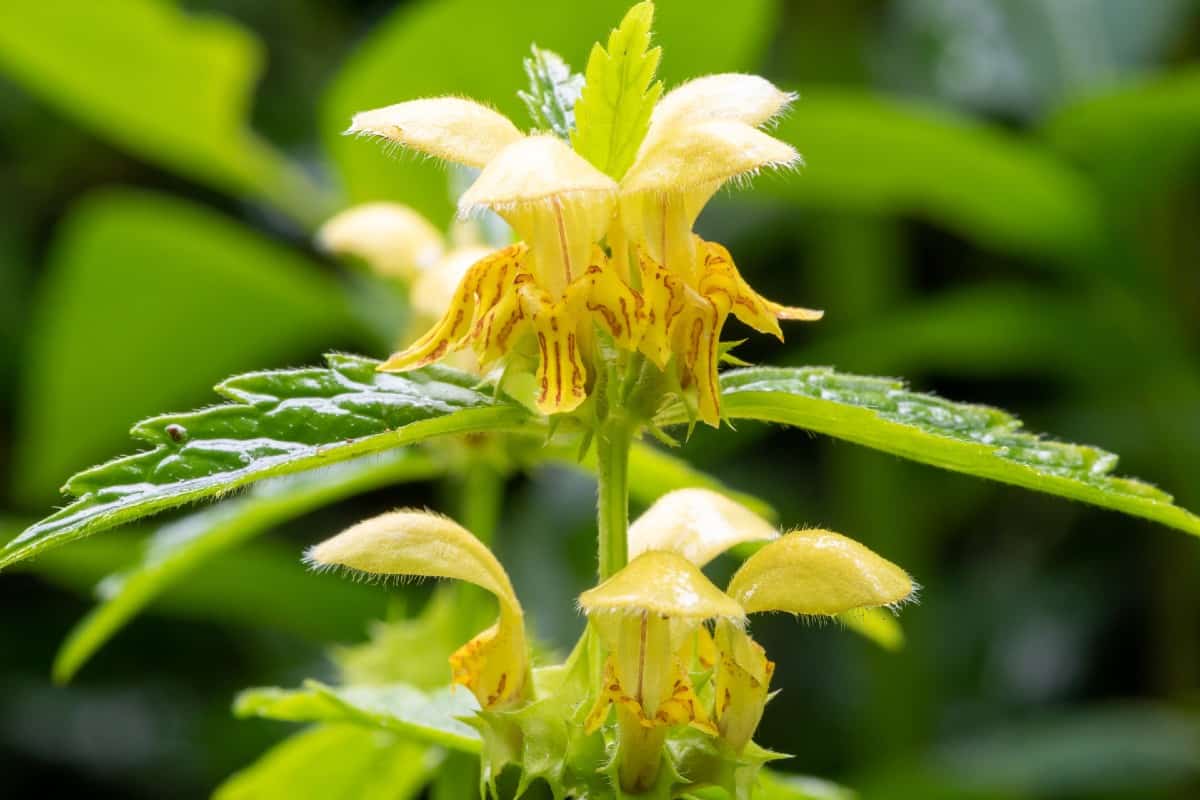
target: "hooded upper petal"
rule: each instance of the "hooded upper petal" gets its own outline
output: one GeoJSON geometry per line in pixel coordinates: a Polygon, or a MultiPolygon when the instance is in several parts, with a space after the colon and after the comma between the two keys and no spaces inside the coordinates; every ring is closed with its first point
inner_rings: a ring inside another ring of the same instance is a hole
{"type": "Polygon", "coordinates": [[[701,568],[714,558],[737,544],[755,541],[771,541],[779,536],[774,526],[741,504],[721,494],[706,489],[690,488],[669,492],[660,498],[630,526],[628,533],[629,553],[631,558],[652,550],[663,550],[677,553],[701,568]]]}
{"type": "Polygon", "coordinates": [[[560,139],[549,135],[534,135],[511,142],[493,157],[476,180],[462,197],[459,204],[460,212],[464,214],[481,207],[502,211],[523,205],[534,204],[566,195],[592,195],[596,198],[615,197],[618,184],[597,169],[560,139]]]}
{"type": "Polygon", "coordinates": [[[744,607],[747,613],[778,611],[809,615],[835,615],[856,608],[894,605],[910,598],[914,590],[913,582],[904,570],[857,542],[839,534],[824,530],[807,530],[788,534],[765,546],[746,561],[730,581],[727,593],[744,607]]]}
{"type": "Polygon", "coordinates": [[[306,554],[312,563],[324,566],[341,566],[372,575],[405,575],[463,580],[479,586],[497,596],[503,606],[518,611],[520,607],[506,572],[489,549],[472,534],[451,519],[424,511],[402,510],[380,515],[359,523],[313,547],[306,554]]]}
{"type": "Polygon", "coordinates": [[[501,607],[498,622],[475,637],[450,657],[454,682],[467,686],[485,708],[502,707],[526,696],[530,678],[523,613],[506,571],[487,547],[462,526],[447,518],[426,512],[405,510],[384,514],[362,522],[311,548],[306,555],[309,562],[319,566],[342,566],[365,574],[433,577],[463,580],[479,586],[495,595],[501,607]]]}
{"type": "Polygon", "coordinates": [[[708,195],[726,181],[767,168],[790,167],[800,162],[800,156],[791,146],[743,122],[721,119],[714,119],[697,124],[673,126],[669,132],[648,143],[622,181],[623,193],[666,192],[708,188],[708,195]]]}
{"type": "Polygon", "coordinates": [[[555,136],[539,135],[524,138],[508,146],[491,161],[460,199],[460,215],[481,208],[489,208],[501,214],[530,248],[533,272],[540,287],[557,300],[564,296],[567,287],[587,269],[595,243],[602,238],[611,221],[617,198],[618,185],[555,136]]]}
{"type": "Polygon", "coordinates": [[[650,551],[640,555],[600,585],[583,593],[579,599],[581,608],[589,615],[596,613],[648,613],[679,620],[700,620],[719,618],[737,622],[744,619],[744,612],[736,602],[709,581],[695,565],[679,554],[665,551],[650,551]]]}
{"type": "Polygon", "coordinates": [[[723,73],[695,78],[680,85],[665,95],[654,109],[648,139],[658,136],[665,128],[713,119],[735,120],[757,127],[767,122],[780,113],[797,97],[794,93],[782,91],[761,76],[737,73],[723,73]]]}
{"type": "Polygon", "coordinates": [[[482,167],[507,146],[523,138],[523,134],[507,117],[480,103],[464,98],[445,96],[408,101],[355,114],[347,133],[381,137],[437,158],[474,167],[482,167]]]}

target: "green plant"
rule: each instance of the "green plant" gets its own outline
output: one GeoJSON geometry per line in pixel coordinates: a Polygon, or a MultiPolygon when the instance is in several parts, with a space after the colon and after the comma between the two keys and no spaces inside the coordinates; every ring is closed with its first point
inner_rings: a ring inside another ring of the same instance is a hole
{"type": "MultiPolygon", "coordinates": [[[[622,211],[670,241],[633,271],[619,261],[645,233],[609,230],[598,276],[573,297],[568,283],[549,304],[539,296],[516,308],[499,294],[487,297],[482,287],[516,276],[527,253],[518,245],[479,267],[432,336],[382,366],[401,369],[441,356],[451,345],[476,344],[485,357],[503,358],[507,370],[492,380],[428,365],[399,376],[377,374],[380,364],[358,357],[331,356],[328,368],[244,376],[224,383],[219,391],[234,404],[188,415],[155,418],[134,430],[155,449],[80,474],[67,485],[79,500],[16,538],[2,558],[8,564],[68,540],[255,481],[407,445],[419,445],[409,473],[379,468],[384,481],[483,464],[498,472],[593,447],[600,484],[599,555],[601,578],[617,576],[635,540],[626,534],[629,450],[644,431],[671,442],[672,426],[744,418],[792,424],[944,467],[1095,503],[1197,533],[1197,519],[1145,484],[1109,477],[1116,459],[1095,449],[1050,443],[1024,433],[1012,418],[991,409],[959,405],[908,392],[898,383],[813,369],[752,368],[727,373],[717,389],[716,363],[732,357],[719,345],[721,296],[751,308],[751,319],[768,329],[776,316],[817,316],[772,305],[747,288],[720,247],[690,241],[690,184],[667,204],[675,217],[641,205],[640,191],[670,192],[651,183],[617,191],[637,146],[583,149],[599,172],[570,172],[569,193],[621,194],[622,211]],[[615,326],[623,302],[693,322],[703,346],[677,342],[674,328],[615,326]],[[543,353],[488,339],[460,320],[499,325],[521,314],[550,345],[543,353]],[[693,246],[703,247],[705,266],[719,266],[688,285],[701,299],[675,311],[669,263],[690,263],[693,246]],[[596,337],[577,359],[547,359],[553,344],[570,353],[569,332],[583,308],[594,315],[578,335],[596,337]],[[423,442],[452,434],[470,436],[466,455],[423,442]],[[655,299],[650,291],[661,279],[665,292],[655,299]],[[712,308],[715,323],[700,315],[712,308]]],[[[618,652],[622,632],[589,634],[570,661],[509,683],[508,676],[528,672],[523,637],[510,637],[514,642],[503,672],[509,694],[483,686],[469,669],[466,680],[484,707],[485,778],[494,778],[510,758],[523,766],[522,781],[538,777],[576,792],[604,793],[612,785],[671,793],[688,789],[679,775],[705,775],[735,794],[755,786],[754,759],[737,750],[724,730],[725,751],[689,731],[675,732],[666,766],[613,762],[615,774],[604,780],[592,775],[609,753],[574,730],[546,732],[569,704],[598,692],[596,647],[618,652]],[[562,756],[577,751],[577,764],[562,756]]],[[[479,733],[454,725],[465,698],[420,695],[406,685],[351,687],[310,686],[299,693],[255,692],[238,703],[243,712],[336,723],[349,719],[446,747],[479,750],[479,733]]],[[[617,81],[610,108],[583,99],[571,103],[579,130],[609,129],[607,134],[578,140],[618,142],[646,135],[657,94],[646,72],[649,10],[642,4],[597,56],[595,73],[617,81]]],[[[651,597],[632,607],[647,621],[652,613],[685,619],[699,640],[707,629],[693,624],[713,616],[725,654],[764,692],[770,669],[755,659],[753,644],[734,643],[741,612],[717,595],[694,620],[651,597]]],[[[541,197],[501,193],[507,186],[481,185],[474,198],[510,215],[529,248],[535,279],[555,276],[554,237],[525,201],[541,197]]],[[[363,562],[336,549],[314,551],[314,559],[376,574],[419,572],[411,564],[372,560],[369,556],[409,529],[377,525],[357,534],[376,544],[363,562]]],[[[738,157],[760,159],[734,170],[789,163],[792,155],[738,127],[728,132],[738,157]]],[[[590,199],[573,212],[584,222],[570,233],[589,246],[599,238],[590,199]]],[[[557,157],[566,147],[538,137],[532,146],[515,129],[505,147],[545,147],[547,153],[521,152],[523,158],[557,157]]],[[[650,573],[676,575],[701,595],[708,584],[678,561],[650,573]]],[[[633,738],[642,722],[620,720],[589,736],[633,738]]],[[[907,590],[856,599],[855,606],[897,602],[907,590]]],[[[529,95],[546,97],[573,83],[536,83],[529,95]]],[[[783,609],[816,615],[844,610],[797,604],[783,609]]],[[[783,781],[758,779],[761,792],[785,792],[783,781]]],[[[388,116],[361,124],[388,137],[388,116]]],[[[690,165],[700,150],[672,154],[667,140],[663,150],[690,165]]],[[[261,529],[251,510],[243,532],[261,529]]],[[[672,730],[681,722],[706,723],[667,715],[672,730]]],[[[627,606],[595,606],[601,616],[627,606]]],[[[734,100],[746,99],[749,89],[739,84],[734,100]]],[[[331,740],[347,730],[330,726],[331,740]]],[[[294,490],[281,479],[284,497],[294,490]]]]}

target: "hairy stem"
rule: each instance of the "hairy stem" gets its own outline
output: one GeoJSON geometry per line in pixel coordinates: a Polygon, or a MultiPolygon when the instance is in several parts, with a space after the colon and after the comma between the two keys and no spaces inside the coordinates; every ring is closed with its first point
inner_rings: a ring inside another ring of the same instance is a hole
{"type": "Polygon", "coordinates": [[[616,411],[601,423],[596,436],[598,471],[598,556],[600,580],[606,579],[623,567],[628,561],[627,531],[628,527],[628,472],[629,452],[633,437],[634,427],[621,411],[616,411]]]}

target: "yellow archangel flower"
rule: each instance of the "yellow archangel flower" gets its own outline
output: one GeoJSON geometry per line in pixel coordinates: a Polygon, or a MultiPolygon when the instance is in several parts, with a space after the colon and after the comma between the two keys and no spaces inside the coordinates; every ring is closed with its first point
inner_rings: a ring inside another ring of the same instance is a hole
{"type": "Polygon", "coordinates": [[[621,346],[632,350],[639,338],[636,315],[639,300],[625,282],[611,272],[607,256],[598,245],[611,222],[617,202],[618,185],[552,135],[523,135],[503,115],[468,100],[445,97],[412,101],[357,115],[350,130],[384,137],[428,154],[484,169],[460,200],[460,214],[467,215],[481,209],[493,209],[513,227],[522,241],[477,262],[467,271],[441,321],[416,343],[389,359],[380,369],[402,370],[430,363],[459,348],[473,346],[483,367],[509,352],[529,332],[537,342],[537,406],[545,413],[570,412],[586,399],[588,376],[586,363],[594,358],[593,324],[600,324],[621,346]]]}
{"type": "Polygon", "coordinates": [[[800,164],[800,155],[790,146],[758,129],[782,112],[794,98],[757,75],[723,74],[694,79],[669,92],[656,106],[636,160],[621,180],[620,220],[624,235],[635,245],[648,327],[639,348],[662,369],[675,354],[683,385],[696,387],[699,417],[711,425],[718,426],[720,410],[717,377],[719,336],[730,313],[757,331],[783,338],[778,319],[817,320],[823,316],[821,311],[783,306],[761,297],[742,279],[726,247],[695,237],[691,228],[708,200],[726,183],[751,176],[765,168],[786,168],[800,164]]]}
{"type": "Polygon", "coordinates": [[[732,74],[695,79],[668,93],[657,105],[636,160],[619,182],[595,168],[559,139],[545,134],[525,135],[505,117],[481,104],[454,96],[415,100],[355,115],[349,132],[380,137],[435,157],[483,169],[459,202],[460,215],[491,208],[510,223],[522,241],[477,262],[467,271],[442,319],[421,339],[386,362],[380,369],[400,370],[428,364],[459,348],[473,346],[483,366],[495,362],[530,332],[537,343],[537,406],[545,413],[572,412],[586,397],[595,348],[592,327],[598,325],[624,350],[640,350],[662,370],[675,358],[682,385],[695,388],[700,418],[714,426],[720,423],[716,377],[721,329],[730,314],[759,331],[781,336],[778,319],[819,319],[822,312],[782,306],[759,296],[744,282],[725,247],[696,238],[691,229],[704,204],[724,184],[767,168],[788,167],[800,162],[794,148],[758,130],[794,99],[760,77],[732,74]]]}
{"type": "Polygon", "coordinates": [[[484,709],[504,708],[527,700],[532,687],[523,612],[504,568],[484,544],[452,520],[426,512],[405,510],[384,514],[358,524],[308,550],[307,560],[317,567],[344,568],[370,576],[405,576],[446,578],[468,581],[494,594],[500,604],[498,621],[461,647],[450,658],[453,682],[468,687],[484,709]]]}
{"type": "MultiPolygon", "coordinates": [[[[854,610],[896,605],[911,597],[914,587],[906,572],[849,538],[825,530],[803,530],[780,536],[770,524],[736,502],[708,490],[688,489],[666,494],[629,528],[629,548],[635,564],[650,555],[676,554],[698,568],[731,547],[748,542],[768,542],[744,562],[731,581],[725,594],[745,615],[773,610],[818,617],[834,616],[854,610]]],[[[774,667],[759,644],[751,639],[737,615],[726,615],[715,622],[715,648],[718,653],[712,715],[723,739],[738,752],[750,741],[765,708],[774,667]]],[[[698,629],[700,654],[713,646],[704,627],[698,629]]]]}
{"type": "Polygon", "coordinates": [[[621,732],[619,757],[621,785],[631,791],[640,791],[652,786],[657,775],[661,751],[669,728],[687,724],[711,735],[718,733],[692,686],[685,657],[698,629],[706,620],[717,619],[723,624],[738,626],[745,620],[741,608],[707,579],[689,560],[673,552],[652,551],[641,554],[610,579],[580,596],[580,604],[609,653],[596,703],[585,722],[585,732],[592,733],[605,722],[610,707],[615,705],[621,732]]]}

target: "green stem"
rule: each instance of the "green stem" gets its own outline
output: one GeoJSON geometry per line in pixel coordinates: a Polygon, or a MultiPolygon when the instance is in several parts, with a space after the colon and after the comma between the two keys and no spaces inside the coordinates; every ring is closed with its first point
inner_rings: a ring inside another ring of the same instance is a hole
{"type": "Polygon", "coordinates": [[[629,453],[633,437],[634,427],[621,412],[614,412],[601,424],[596,436],[598,471],[598,558],[600,580],[606,579],[622,568],[628,561],[627,531],[628,527],[628,473],[629,453]]]}
{"type": "Polygon", "coordinates": [[[484,543],[493,546],[500,519],[504,488],[504,479],[494,466],[481,458],[471,458],[464,466],[464,472],[459,483],[459,522],[484,543]]]}
{"type": "MultiPolygon", "coordinates": [[[[490,548],[495,549],[505,486],[504,476],[486,458],[485,453],[467,451],[459,467],[459,480],[452,485],[457,503],[457,521],[490,548]]],[[[487,618],[493,615],[493,602],[487,591],[465,582],[459,582],[444,588],[456,594],[456,602],[460,610],[457,618],[461,634],[469,638],[477,630],[480,623],[487,625],[487,618]]]]}

